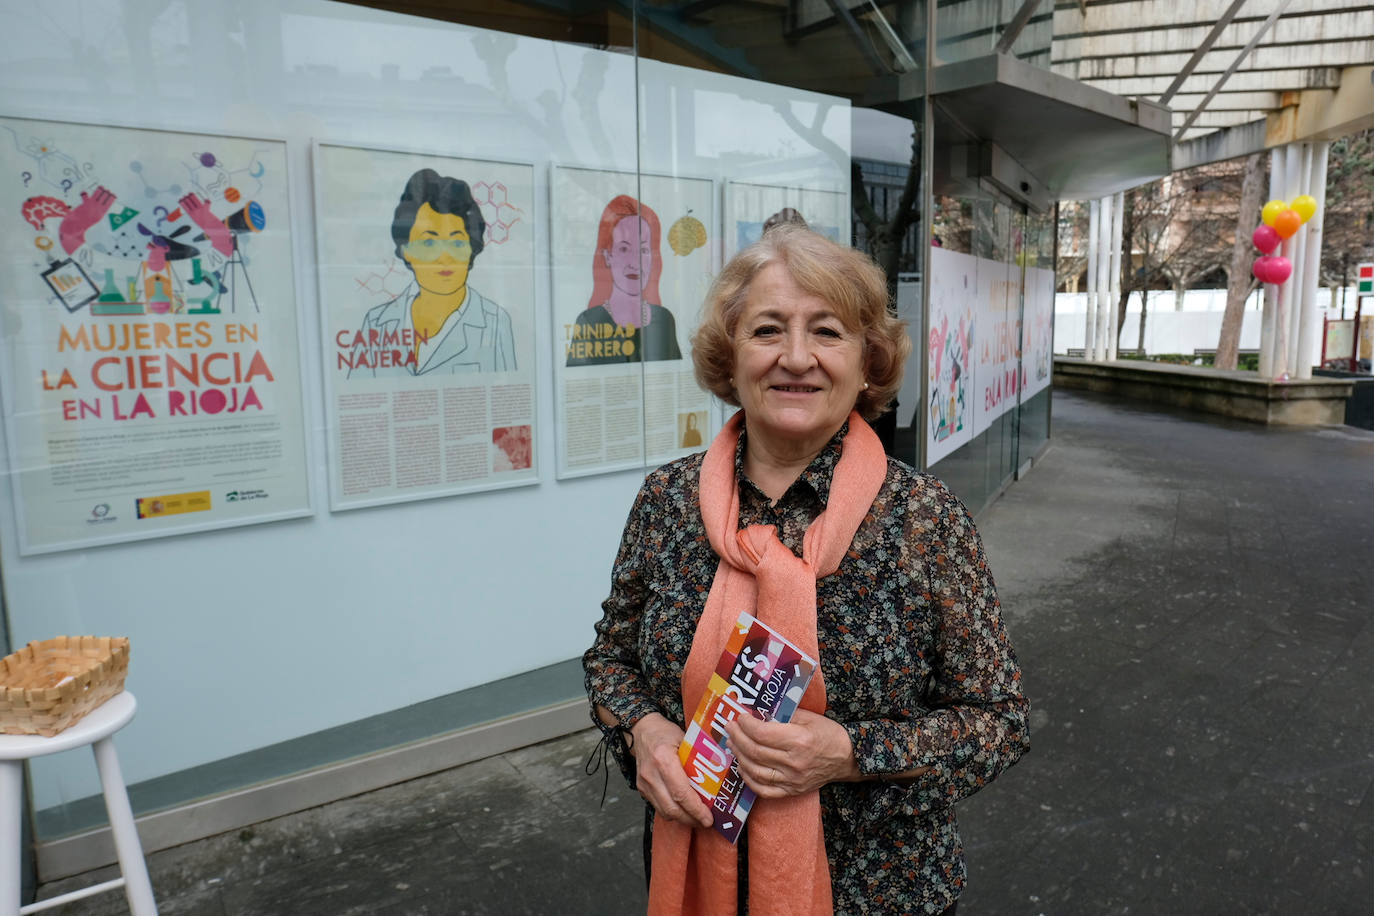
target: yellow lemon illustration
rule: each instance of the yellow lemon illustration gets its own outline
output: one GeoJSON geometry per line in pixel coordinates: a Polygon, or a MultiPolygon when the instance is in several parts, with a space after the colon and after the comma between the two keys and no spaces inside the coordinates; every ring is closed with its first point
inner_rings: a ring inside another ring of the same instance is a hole
{"type": "Polygon", "coordinates": [[[668,233],[668,241],[674,253],[680,256],[684,256],[707,243],[707,230],[703,223],[692,215],[688,215],[680,218],[673,224],[668,233]]]}

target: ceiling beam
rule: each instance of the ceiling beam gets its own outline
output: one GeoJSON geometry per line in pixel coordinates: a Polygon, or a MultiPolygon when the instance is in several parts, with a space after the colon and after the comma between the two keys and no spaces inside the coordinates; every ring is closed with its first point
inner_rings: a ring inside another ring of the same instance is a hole
{"type": "Polygon", "coordinates": [[[1173,149],[1173,168],[1177,171],[1201,165],[1232,159],[1240,156],[1263,151],[1267,148],[1265,119],[1222,129],[1175,143],[1173,149]]]}
{"type": "Polygon", "coordinates": [[[1216,23],[1200,45],[1160,98],[1159,103],[1167,106],[1184,82],[1216,41],[1222,32],[1247,0],[1234,0],[1220,19],[1216,23]]]}
{"type": "Polygon", "coordinates": [[[686,19],[693,18],[718,6],[729,0],[694,0],[676,8],[674,12],[679,18],[686,19]]]}
{"type": "Polygon", "coordinates": [[[1024,0],[1021,6],[1013,17],[994,48],[995,52],[1001,54],[1009,53],[1013,45],[1040,5],[1043,0],[1024,0]]]}
{"type": "MultiPolygon", "coordinates": [[[[1311,89],[1337,89],[1341,83],[1341,70],[1334,67],[1320,67],[1311,69],[1299,68],[1280,70],[1257,70],[1246,69],[1236,72],[1224,88],[1223,93],[1238,92],[1278,92],[1311,89]]],[[[1079,79],[1084,82],[1119,95],[1152,97],[1158,92],[1163,77],[1141,76],[1079,79]]],[[[1212,87],[1214,81],[1207,76],[1195,73],[1185,83],[1179,94],[1201,97],[1212,87]]],[[[1074,79],[1073,74],[1055,68],[1056,73],[1074,79]]]]}
{"type": "Polygon", "coordinates": [[[1185,119],[1183,124],[1173,136],[1176,143],[1192,123],[1224,85],[1290,3],[1292,0],[1279,0],[1277,6],[1257,31],[1250,41],[1237,57],[1196,109],[1185,119]]]}
{"type": "Polygon", "coordinates": [[[875,75],[889,75],[893,69],[879,57],[868,37],[864,32],[845,2],[838,0],[826,0],[836,18],[842,22],[850,33],[852,39],[870,65],[875,75]]]}

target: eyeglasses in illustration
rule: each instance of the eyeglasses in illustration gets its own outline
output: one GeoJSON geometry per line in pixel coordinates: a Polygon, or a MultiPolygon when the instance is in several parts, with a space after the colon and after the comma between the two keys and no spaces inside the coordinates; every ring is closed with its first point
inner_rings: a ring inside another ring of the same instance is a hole
{"type": "Polygon", "coordinates": [[[395,253],[412,273],[412,282],[400,295],[367,311],[358,337],[361,357],[350,360],[350,375],[386,376],[443,373],[511,371],[517,369],[512,324],[508,312],[469,284],[473,267],[484,248],[487,224],[467,182],[425,168],[414,173],[407,182],[394,212],[390,229],[395,253]]]}

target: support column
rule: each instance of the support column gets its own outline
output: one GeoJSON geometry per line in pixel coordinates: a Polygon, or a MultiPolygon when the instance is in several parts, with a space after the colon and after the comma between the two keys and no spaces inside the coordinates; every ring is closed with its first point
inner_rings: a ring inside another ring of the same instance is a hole
{"type": "Polygon", "coordinates": [[[1093,360],[1102,361],[1107,358],[1108,329],[1111,304],[1109,300],[1111,251],[1112,198],[1104,195],[1100,202],[1098,258],[1098,281],[1097,285],[1098,297],[1095,343],[1093,354],[1093,360]]]}
{"type": "Polygon", "coordinates": [[[1309,191],[1317,203],[1317,211],[1306,227],[1306,251],[1304,260],[1300,319],[1298,341],[1298,360],[1294,377],[1301,379],[1311,379],[1313,366],[1319,356],[1316,351],[1317,336],[1316,315],[1316,302],[1319,291],[1321,261],[1326,200],[1325,195],[1330,142],[1325,140],[1314,144],[1309,191]]]}
{"type": "MultiPolygon", "coordinates": [[[[1305,282],[1303,272],[1309,235],[1303,227],[1292,237],[1292,276],[1288,283],[1288,338],[1287,365],[1290,377],[1298,377],[1302,362],[1299,355],[1299,342],[1305,282]]],[[[1304,142],[1294,145],[1298,155],[1298,178],[1288,190],[1285,198],[1290,204],[1298,196],[1307,192],[1310,187],[1312,166],[1312,143],[1304,142]]]]}
{"type": "Polygon", "coordinates": [[[1096,336],[1096,321],[1099,239],[1100,204],[1097,199],[1089,201],[1090,223],[1087,241],[1088,245],[1086,277],[1087,293],[1085,301],[1084,359],[1093,359],[1096,336]]]}
{"type": "Polygon", "coordinates": [[[1117,357],[1119,330],[1119,306],[1121,286],[1121,274],[1124,208],[1124,192],[1117,192],[1114,197],[1112,211],[1111,261],[1109,269],[1109,310],[1107,358],[1114,361],[1117,357]]]}
{"type": "MultiPolygon", "coordinates": [[[[1275,334],[1273,374],[1274,379],[1284,379],[1290,376],[1289,348],[1293,285],[1291,276],[1287,282],[1277,285],[1277,305],[1275,315],[1275,334]]],[[[1285,148],[1284,167],[1280,186],[1279,197],[1286,201],[1291,199],[1299,179],[1300,153],[1297,144],[1287,144],[1285,148]]],[[[1290,237],[1282,242],[1279,253],[1292,264],[1293,258],[1294,239],[1290,237]]]]}
{"type": "MultiPolygon", "coordinates": [[[[1258,370],[1258,374],[1262,379],[1274,378],[1274,355],[1276,332],[1276,316],[1278,308],[1277,291],[1273,284],[1262,284],[1263,294],[1263,306],[1261,322],[1261,339],[1258,370]]],[[[1265,202],[1279,197],[1284,167],[1284,149],[1281,147],[1270,150],[1269,192],[1265,202]]]]}

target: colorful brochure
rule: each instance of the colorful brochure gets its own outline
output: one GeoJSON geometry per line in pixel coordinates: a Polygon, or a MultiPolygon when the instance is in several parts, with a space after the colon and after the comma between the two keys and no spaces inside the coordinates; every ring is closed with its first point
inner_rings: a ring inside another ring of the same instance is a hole
{"type": "Polygon", "coordinates": [[[725,727],[740,715],[750,714],[765,721],[789,722],[816,670],[817,662],[771,628],[747,612],[741,614],[686,732],[678,754],[697,791],[711,803],[714,827],[733,843],[737,840],[757,795],[744,783],[726,737],[725,727]]]}

